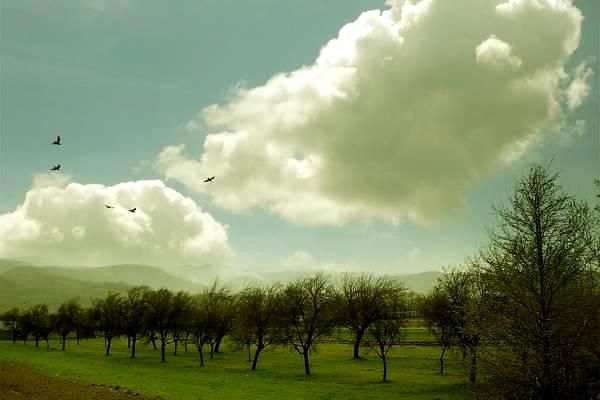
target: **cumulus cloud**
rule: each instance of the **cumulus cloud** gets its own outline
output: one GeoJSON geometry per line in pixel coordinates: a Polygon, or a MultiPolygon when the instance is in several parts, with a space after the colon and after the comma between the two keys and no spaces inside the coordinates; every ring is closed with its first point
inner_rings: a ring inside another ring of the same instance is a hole
{"type": "Polygon", "coordinates": [[[207,193],[217,206],[239,212],[258,206],[298,224],[341,224],[353,219],[376,218],[395,223],[406,217],[421,222],[433,222],[464,206],[464,192],[504,162],[514,162],[565,120],[565,113],[580,105],[585,91],[579,82],[588,82],[588,71],[578,69],[565,97],[564,65],[579,44],[582,15],[568,0],[425,0],[420,1],[388,0],[389,9],[367,11],[345,26],[322,49],[314,64],[275,76],[263,85],[249,89],[241,88],[225,104],[206,107],[196,125],[208,128],[200,158],[188,155],[183,145],[166,147],[158,158],[158,166],[167,178],[176,179],[195,191],[207,193]],[[206,175],[217,175],[216,184],[206,185],[201,182],[206,175]]]}
{"type": "Polygon", "coordinates": [[[569,109],[573,110],[580,106],[590,93],[591,89],[590,81],[593,74],[592,68],[587,67],[585,63],[581,63],[574,71],[575,78],[571,82],[567,89],[566,96],[567,94],[567,104],[569,109]]]}
{"type": "Polygon", "coordinates": [[[223,267],[228,262],[231,252],[228,242],[227,227],[221,224],[204,211],[191,199],[166,186],[162,181],[154,180],[127,182],[112,186],[74,183],[59,175],[42,174],[35,177],[32,189],[27,193],[23,203],[12,212],[0,215],[0,257],[11,258],[26,257],[30,260],[45,265],[70,265],[91,266],[128,263],[138,263],[173,268],[188,266],[209,266],[215,268],[223,267]],[[137,207],[137,213],[130,213],[127,209],[137,207]],[[104,204],[114,205],[115,209],[106,209],[104,204]]]}

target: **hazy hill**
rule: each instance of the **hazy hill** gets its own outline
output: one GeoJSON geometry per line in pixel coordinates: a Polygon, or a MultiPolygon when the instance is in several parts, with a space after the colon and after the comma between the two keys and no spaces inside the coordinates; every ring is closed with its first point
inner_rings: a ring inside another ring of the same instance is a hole
{"type": "MultiPolygon", "coordinates": [[[[259,275],[256,273],[249,273],[238,276],[237,278],[225,283],[228,285],[237,289],[241,288],[248,284],[266,282],[273,282],[277,281],[284,284],[295,279],[301,278],[307,275],[307,271],[294,270],[292,271],[281,271],[267,272],[259,275]]],[[[425,293],[432,289],[436,283],[438,278],[443,274],[437,271],[426,271],[426,272],[398,275],[393,275],[406,284],[408,290],[420,293],[425,293]]],[[[333,275],[334,280],[342,276],[341,274],[333,275]]]]}
{"type": "Polygon", "coordinates": [[[165,287],[174,290],[186,290],[195,293],[201,291],[205,286],[199,284],[175,277],[162,269],[157,267],[141,265],[110,265],[112,266],[97,267],[93,268],[87,267],[77,267],[73,268],[61,267],[44,267],[47,271],[59,276],[63,276],[75,279],[93,282],[108,282],[121,283],[133,286],[144,285],[154,288],[158,288],[165,287]]]}
{"type": "Polygon", "coordinates": [[[124,293],[129,286],[124,284],[104,282],[92,282],[74,279],[54,274],[41,267],[34,267],[24,266],[11,269],[0,274],[0,310],[4,310],[12,306],[26,307],[41,303],[47,304],[51,309],[55,309],[66,299],[78,297],[83,305],[87,306],[91,304],[91,298],[103,297],[110,291],[124,293]]]}

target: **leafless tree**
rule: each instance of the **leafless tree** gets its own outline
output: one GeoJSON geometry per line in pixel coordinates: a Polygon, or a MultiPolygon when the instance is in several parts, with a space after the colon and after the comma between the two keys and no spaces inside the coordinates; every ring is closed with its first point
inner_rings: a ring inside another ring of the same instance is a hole
{"type": "Polygon", "coordinates": [[[327,277],[322,272],[317,274],[288,284],[283,291],[280,325],[287,341],[297,353],[303,356],[306,376],[310,374],[309,351],[314,348],[315,341],[319,338],[330,334],[335,325],[336,318],[335,307],[336,292],[334,288],[327,277]]]}
{"type": "Polygon", "coordinates": [[[359,350],[362,338],[365,332],[372,323],[387,318],[385,304],[388,300],[404,290],[402,283],[392,277],[386,276],[375,277],[369,274],[351,275],[353,274],[344,274],[342,278],[340,294],[339,320],[354,333],[353,358],[360,359],[359,350]]]}

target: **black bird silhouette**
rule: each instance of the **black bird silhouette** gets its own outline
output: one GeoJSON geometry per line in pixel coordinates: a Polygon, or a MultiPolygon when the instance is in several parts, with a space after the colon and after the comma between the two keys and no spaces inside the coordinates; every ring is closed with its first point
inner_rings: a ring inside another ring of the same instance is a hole
{"type": "Polygon", "coordinates": [[[215,176],[207,178],[203,181],[206,182],[212,182],[215,178],[215,176]]]}
{"type": "Polygon", "coordinates": [[[52,167],[51,170],[52,171],[59,171],[61,166],[60,165],[60,164],[57,165],[52,167]]]}
{"type": "Polygon", "coordinates": [[[105,204],[105,207],[109,209],[112,209],[116,207],[112,206],[105,204]]]}
{"type": "Polygon", "coordinates": [[[53,143],[52,141],[52,145],[61,145],[61,140],[60,136],[57,136],[57,138],[53,143]]]}
{"type": "Polygon", "coordinates": [[[135,207],[133,208],[128,210],[129,212],[134,213],[136,212],[136,208],[135,207]]]}

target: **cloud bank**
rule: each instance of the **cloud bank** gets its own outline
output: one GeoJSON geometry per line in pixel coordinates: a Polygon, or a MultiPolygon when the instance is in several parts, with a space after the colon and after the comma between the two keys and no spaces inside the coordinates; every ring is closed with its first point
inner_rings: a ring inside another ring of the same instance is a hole
{"type": "Polygon", "coordinates": [[[28,191],[23,203],[14,211],[0,216],[0,258],[19,258],[25,256],[31,261],[44,265],[67,265],[92,266],[131,263],[161,266],[169,269],[184,266],[199,266],[222,267],[228,262],[231,252],[228,242],[227,227],[219,223],[206,213],[191,199],[166,186],[162,181],[154,180],[127,182],[112,186],[73,183],[61,175],[40,174],[35,177],[32,189],[28,191]],[[130,213],[127,209],[137,207],[136,213],[130,213]],[[114,205],[115,209],[107,209],[104,204],[114,205]]]}
{"type": "Polygon", "coordinates": [[[297,224],[342,224],[350,220],[377,218],[394,224],[407,217],[419,222],[433,222],[464,206],[465,192],[503,162],[512,162],[564,123],[566,114],[580,105],[589,92],[589,70],[584,67],[567,73],[564,66],[579,44],[582,15],[568,0],[423,0],[419,2],[388,0],[389,9],[367,11],[339,31],[338,37],[325,44],[314,64],[272,78],[262,86],[239,90],[228,103],[204,108],[199,119],[187,125],[208,127],[212,133],[205,138],[200,159],[188,155],[183,145],[164,148],[157,161],[164,177],[182,182],[190,189],[208,194],[215,205],[238,213],[258,206],[297,224]],[[207,176],[217,175],[215,184],[206,185],[201,181],[207,176]]]}

